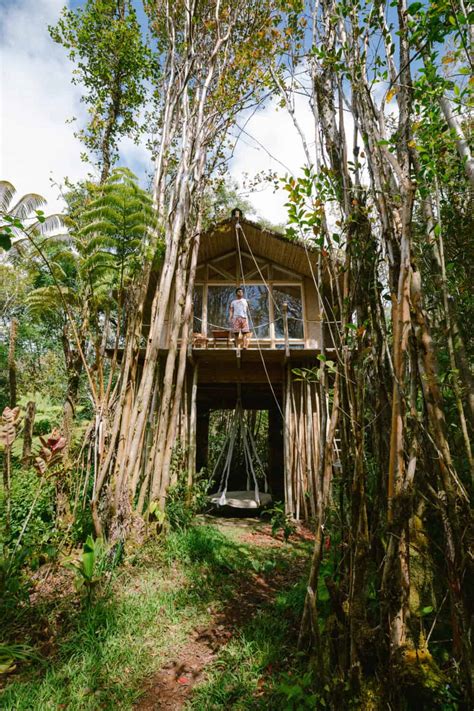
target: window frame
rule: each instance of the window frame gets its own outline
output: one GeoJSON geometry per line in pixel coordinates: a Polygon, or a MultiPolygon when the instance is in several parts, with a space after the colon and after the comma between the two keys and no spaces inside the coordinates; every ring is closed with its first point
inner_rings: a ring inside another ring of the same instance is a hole
{"type": "MultiPolygon", "coordinates": [[[[283,287],[288,286],[300,288],[302,311],[302,316],[303,336],[300,338],[288,338],[289,344],[299,344],[303,343],[306,347],[307,339],[306,308],[304,282],[303,278],[297,280],[297,278],[284,280],[272,278],[272,263],[268,263],[270,278],[265,282],[261,280],[252,279],[244,283],[237,280],[233,282],[223,279],[207,278],[209,274],[208,264],[206,264],[205,275],[205,279],[200,279],[195,282],[194,287],[203,287],[202,302],[201,329],[201,334],[207,336],[208,292],[208,286],[223,286],[227,287],[232,286],[236,288],[241,285],[245,287],[250,286],[266,286],[269,293],[268,297],[269,337],[258,338],[258,342],[269,343],[273,349],[278,345],[284,343],[284,338],[277,338],[275,335],[275,321],[273,287],[283,287]]],[[[280,267],[276,265],[278,269],[285,269],[280,267]]]]}

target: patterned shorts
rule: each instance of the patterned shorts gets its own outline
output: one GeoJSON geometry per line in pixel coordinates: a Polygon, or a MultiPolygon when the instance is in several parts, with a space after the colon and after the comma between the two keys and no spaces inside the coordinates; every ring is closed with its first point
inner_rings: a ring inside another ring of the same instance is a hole
{"type": "Polygon", "coordinates": [[[234,333],[237,333],[241,331],[243,333],[248,333],[249,331],[248,322],[246,318],[241,317],[237,317],[233,319],[232,324],[232,328],[234,333]]]}

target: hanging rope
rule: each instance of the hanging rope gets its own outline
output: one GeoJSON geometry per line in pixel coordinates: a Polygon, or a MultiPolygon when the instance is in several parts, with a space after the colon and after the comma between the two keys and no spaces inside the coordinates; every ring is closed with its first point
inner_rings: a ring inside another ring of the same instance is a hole
{"type": "MultiPolygon", "coordinates": [[[[273,397],[284,424],[286,426],[285,418],[268,372],[267,366],[258,339],[257,341],[257,346],[264,370],[273,397]]],[[[239,231],[241,231],[246,240],[245,234],[238,220],[235,225],[236,242],[239,259],[242,281],[245,289],[246,285],[240,246],[239,231]]],[[[270,294],[270,290],[265,281],[265,285],[270,294]]],[[[249,312],[250,321],[252,321],[252,314],[249,312]]],[[[251,250],[250,251],[256,264],[256,261],[251,250]]]]}
{"type": "Polygon", "coordinates": [[[246,421],[240,396],[236,405],[231,423],[223,446],[213,470],[212,479],[216,474],[224,456],[225,459],[218,490],[219,501],[218,506],[225,506],[227,502],[226,496],[232,463],[237,442],[241,440],[243,450],[247,481],[247,490],[250,490],[251,479],[253,483],[254,498],[258,506],[261,502],[257,476],[253,462],[255,459],[260,467],[263,475],[265,493],[268,493],[268,483],[264,466],[260,458],[255,441],[246,421]]]}

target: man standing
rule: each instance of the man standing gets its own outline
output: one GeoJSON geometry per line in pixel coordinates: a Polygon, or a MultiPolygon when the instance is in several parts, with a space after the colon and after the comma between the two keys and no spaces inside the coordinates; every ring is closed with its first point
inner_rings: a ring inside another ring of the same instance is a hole
{"type": "Polygon", "coordinates": [[[248,346],[250,334],[248,323],[249,311],[248,303],[243,294],[243,289],[239,287],[236,290],[236,299],[233,300],[230,305],[230,313],[229,313],[231,325],[234,336],[236,347],[238,347],[238,342],[239,334],[242,333],[243,339],[243,349],[246,349],[248,346]]]}

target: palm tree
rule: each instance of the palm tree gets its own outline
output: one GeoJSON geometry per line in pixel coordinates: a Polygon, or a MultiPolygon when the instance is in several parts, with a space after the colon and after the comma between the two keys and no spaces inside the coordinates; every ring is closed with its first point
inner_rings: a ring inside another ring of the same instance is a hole
{"type": "MultiPolygon", "coordinates": [[[[8,181],[0,181],[0,247],[4,250],[11,250],[11,257],[13,262],[15,254],[22,254],[21,244],[30,242],[36,237],[47,236],[57,229],[62,223],[61,215],[51,215],[46,217],[40,208],[46,204],[46,200],[38,194],[29,193],[16,200],[16,188],[8,181]]],[[[16,407],[16,365],[15,356],[16,336],[18,329],[18,321],[15,315],[11,315],[9,331],[8,373],[10,396],[10,407],[16,407]]]]}
{"type": "Polygon", "coordinates": [[[9,181],[2,180],[0,184],[0,248],[9,249],[13,246],[25,241],[29,235],[48,235],[63,225],[62,215],[54,214],[45,216],[41,208],[46,205],[46,200],[41,195],[33,193],[26,194],[15,201],[16,189],[9,181]]]}

